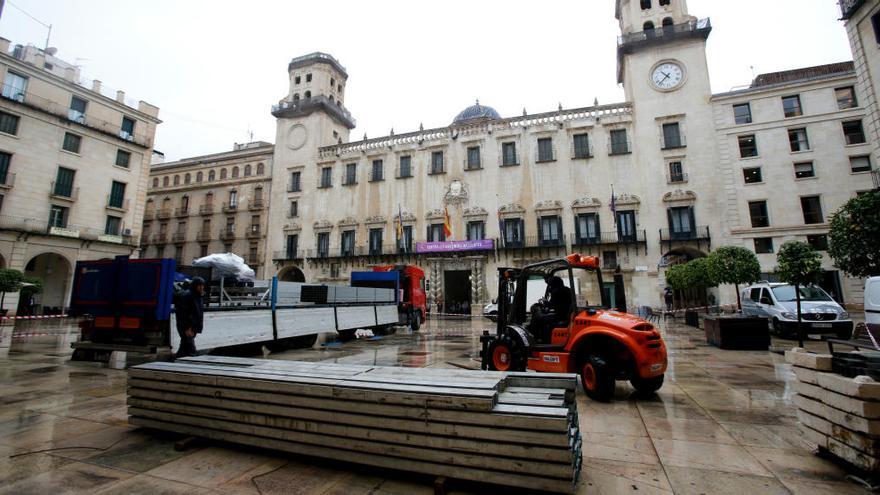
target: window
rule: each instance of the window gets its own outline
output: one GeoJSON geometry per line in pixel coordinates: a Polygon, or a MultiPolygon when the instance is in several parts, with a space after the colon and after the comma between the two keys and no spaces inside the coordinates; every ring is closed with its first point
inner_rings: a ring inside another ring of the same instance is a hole
{"type": "Polygon", "coordinates": [[[431,174],[439,174],[444,173],[444,155],[442,151],[435,151],[431,153],[431,174]]]}
{"type": "Polygon", "coordinates": [[[179,175],[175,175],[173,179],[173,182],[174,186],[178,186],[180,183],[180,177],[179,175]]]}
{"type": "Polygon", "coordinates": [[[290,202],[289,213],[289,217],[294,218],[298,216],[298,201],[292,201],[290,202]]]}
{"type": "MultiPolygon", "coordinates": [[[[674,25],[674,21],[671,17],[667,17],[662,20],[662,26],[665,28],[670,27],[674,25]]],[[[666,0],[666,3],[664,4],[664,0],[661,0],[659,5],[668,5],[668,0],[666,0]]]]}
{"type": "Polygon", "coordinates": [[[306,92],[305,90],[304,97],[306,99],[310,99],[312,95],[311,93],[312,92],[307,90],[306,92]]]}
{"type": "Polygon", "coordinates": [[[371,181],[384,181],[384,163],[382,159],[372,160],[371,181]]]}
{"type": "Polygon", "coordinates": [[[234,166],[232,169],[231,176],[233,178],[238,178],[239,176],[239,168],[238,166],[234,166]]]}
{"type": "Polygon", "coordinates": [[[748,124],[752,123],[752,116],[751,112],[750,103],[739,104],[733,105],[733,110],[734,114],[735,124],[740,125],[748,124]]]}
{"type": "Polygon", "coordinates": [[[871,21],[872,27],[874,31],[875,37],[875,41],[880,45],[880,12],[871,16],[871,21]]]}
{"type": "Polygon", "coordinates": [[[404,156],[400,156],[399,161],[399,170],[398,177],[403,178],[412,177],[411,162],[411,156],[406,155],[404,156]]]}
{"type": "Polygon", "coordinates": [[[663,149],[671,149],[680,148],[685,146],[679,123],[667,123],[662,125],[663,139],[663,149]]]}
{"type": "Polygon", "coordinates": [[[0,132],[16,136],[19,122],[19,117],[5,112],[0,112],[0,132]]]}
{"type": "Polygon", "coordinates": [[[79,153],[81,145],[82,137],[75,134],[69,133],[65,133],[62,146],[63,150],[74,153],[79,153]]]}
{"type": "Polygon", "coordinates": [[[667,209],[669,225],[671,239],[693,239],[696,233],[695,220],[692,207],[674,207],[667,209]]]}
{"type": "Polygon", "coordinates": [[[298,234],[289,234],[286,238],[286,260],[294,259],[297,257],[298,243],[298,234]]]}
{"type": "Polygon", "coordinates": [[[369,230],[369,254],[373,256],[380,255],[382,254],[383,236],[384,229],[380,228],[374,228],[369,230]]]}
{"type": "Polygon", "coordinates": [[[116,216],[107,216],[105,226],[105,234],[115,236],[119,235],[120,231],[121,222],[121,218],[116,216]]]}
{"type": "MultiPolygon", "coordinates": [[[[649,32],[654,30],[655,26],[653,22],[651,21],[646,21],[643,25],[643,31],[649,32]]],[[[649,35],[651,34],[650,32],[649,35]]]]}
{"type": "MultiPolygon", "coordinates": [[[[130,163],[131,156],[130,152],[124,150],[118,149],[116,157],[116,165],[122,167],[128,168],[130,163]]],[[[201,176],[201,173],[198,174],[201,176]]]]}
{"type": "Polygon", "coordinates": [[[681,183],[687,181],[687,177],[683,170],[683,166],[681,161],[673,161],[668,163],[669,176],[668,177],[668,182],[673,183],[681,183]]]}
{"type": "Polygon", "coordinates": [[[301,192],[301,172],[297,171],[291,173],[291,178],[288,189],[288,192],[301,192]]]}
{"type": "Polygon", "coordinates": [[[427,230],[427,242],[439,242],[447,240],[445,237],[444,224],[440,223],[438,224],[432,224],[428,225],[427,230]]]}
{"type": "Polygon", "coordinates": [[[618,265],[617,259],[617,255],[616,251],[603,251],[602,256],[603,268],[611,270],[616,269],[618,265]]]}
{"type": "Polygon", "coordinates": [[[220,180],[224,180],[227,179],[227,169],[223,168],[220,172],[220,180]]]}
{"type": "Polygon", "coordinates": [[[250,164],[246,164],[244,168],[244,177],[248,177],[252,175],[252,168],[250,164]]]}
{"type": "Polygon", "coordinates": [[[116,181],[112,181],[111,187],[111,191],[108,203],[108,206],[116,208],[122,208],[124,205],[124,200],[126,184],[121,182],[116,181]]]}
{"type": "Polygon", "coordinates": [[[402,238],[398,238],[398,247],[401,252],[412,252],[413,236],[413,226],[403,226],[402,238]]]}
{"type": "Polygon", "coordinates": [[[74,170],[62,167],[59,167],[57,171],[56,178],[53,188],[53,195],[70,198],[73,194],[73,185],[75,174],[74,170]]]}
{"type": "Polygon", "coordinates": [[[296,85],[301,84],[301,77],[302,76],[298,75],[296,76],[295,77],[295,83],[296,85]]]}
{"type": "Polygon", "coordinates": [[[770,226],[769,221],[768,210],[766,201],[752,201],[748,203],[751,225],[754,228],[761,228],[770,226]]]}
{"type": "Polygon", "coordinates": [[[788,134],[790,143],[790,148],[792,152],[801,152],[810,150],[810,146],[806,129],[804,128],[800,128],[796,129],[792,129],[788,130],[788,134]]]}
{"type": "Polygon", "coordinates": [[[858,105],[854,87],[852,86],[835,89],[835,95],[839,109],[843,110],[857,107],[858,105]]]}
{"type": "Polygon", "coordinates": [[[10,163],[12,155],[4,152],[0,152],[0,184],[8,184],[10,163]]]}
{"type": "Polygon", "coordinates": [[[121,125],[120,137],[129,141],[133,140],[134,134],[135,120],[128,117],[123,117],[121,125]]]}
{"type": "Polygon", "coordinates": [[[794,164],[795,175],[798,179],[815,177],[815,173],[814,169],[813,162],[801,162],[794,164]]]}
{"type": "Polygon", "coordinates": [[[312,80],[312,75],[313,74],[309,73],[307,74],[306,75],[306,82],[311,82],[312,80]]]}
{"type": "Polygon", "coordinates": [[[659,0],[659,5],[662,6],[668,6],[671,4],[671,0],[659,0]]]}
{"type": "Polygon", "coordinates": [[[823,234],[818,234],[816,235],[807,235],[807,243],[817,251],[828,251],[828,239],[827,235],[823,234]]]}
{"type": "Polygon", "coordinates": [[[27,88],[28,78],[15,73],[11,71],[7,71],[2,90],[2,97],[14,100],[22,103],[24,100],[27,88]]]}
{"type": "Polygon", "coordinates": [[[519,164],[516,148],[516,142],[507,142],[502,144],[502,166],[513,166],[519,164]]]}
{"type": "Polygon", "coordinates": [[[738,137],[738,142],[740,153],[741,158],[757,157],[758,153],[755,135],[747,135],[738,137]]]}
{"type": "Polygon", "coordinates": [[[159,178],[155,177],[157,178],[153,178],[152,187],[154,188],[158,188],[159,186],[159,178]]]}
{"type": "Polygon", "coordinates": [[[166,177],[163,177],[163,187],[168,187],[169,185],[169,180],[170,180],[168,176],[164,176],[166,177]]]}
{"type": "Polygon", "coordinates": [[[342,185],[353,185],[357,183],[357,163],[350,163],[346,164],[346,168],[345,179],[342,185]]]}
{"type": "Polygon", "coordinates": [[[331,90],[333,90],[333,89],[335,85],[335,78],[332,78],[331,76],[330,83],[331,90]]]}
{"type": "Polygon", "coordinates": [[[215,172],[214,170],[210,170],[208,173],[208,180],[209,182],[213,182],[215,180],[216,176],[215,172]]]}
{"type": "Polygon", "coordinates": [[[635,242],[637,237],[636,232],[635,211],[629,210],[617,212],[617,221],[618,239],[623,242],[635,242]]]}
{"type": "Polygon", "coordinates": [[[472,146],[467,148],[467,157],[466,170],[475,170],[481,168],[481,161],[480,146],[472,146]]]}
{"type": "Polygon", "coordinates": [[[619,129],[610,131],[611,155],[626,154],[630,152],[629,142],[627,136],[627,131],[624,129],[619,129]]]}
{"type": "Polygon", "coordinates": [[[321,171],[320,188],[328,188],[332,187],[332,167],[323,167],[321,171]]]}
{"type": "Polygon", "coordinates": [[[582,159],[591,157],[592,155],[590,148],[589,138],[589,134],[584,133],[582,134],[577,134],[573,136],[574,154],[573,159],[582,159]]]}
{"type": "Polygon", "coordinates": [[[196,182],[199,183],[203,182],[203,178],[204,178],[203,172],[199,171],[196,175],[196,182]]]}
{"type": "Polygon", "coordinates": [[[652,8],[652,0],[640,0],[640,5],[642,10],[647,10],[652,8]]]}
{"type": "Polygon", "coordinates": [[[293,102],[295,103],[299,101],[300,100],[300,96],[299,93],[295,93],[293,96],[293,102]]]}
{"type": "Polygon", "coordinates": [[[506,247],[523,247],[524,233],[524,223],[522,219],[505,219],[503,222],[503,242],[506,247]]]}
{"type": "Polygon", "coordinates": [[[485,239],[485,223],[482,221],[469,221],[467,224],[467,240],[472,241],[485,239]]]}
{"type": "Polygon", "coordinates": [[[872,166],[870,158],[867,154],[863,156],[856,156],[850,157],[850,161],[851,171],[855,173],[858,172],[865,172],[870,171],[872,166]]]}
{"type": "Polygon", "coordinates": [[[808,196],[804,197],[801,197],[801,203],[805,224],[815,224],[822,223],[824,220],[819,196],[808,196]]]}
{"type": "Polygon", "coordinates": [[[263,175],[265,172],[265,165],[261,162],[262,163],[258,163],[256,169],[256,174],[259,175],[263,175]]]}
{"type": "Polygon", "coordinates": [[[538,150],[538,154],[537,161],[540,162],[552,161],[555,160],[554,152],[551,138],[541,138],[537,140],[538,150]]]}
{"type": "Polygon", "coordinates": [[[866,142],[866,140],[861,119],[860,120],[848,121],[842,123],[843,133],[844,131],[845,141],[847,145],[862,144],[866,142]]]}
{"type": "Polygon", "coordinates": [[[760,183],[763,181],[762,176],[762,172],[760,167],[752,167],[750,168],[744,168],[743,170],[744,182],[747,184],[751,184],[760,183]]]}
{"type": "Polygon", "coordinates": [[[229,200],[228,204],[230,208],[234,208],[233,209],[237,207],[237,191],[233,190],[229,192],[229,200]]]}
{"type": "Polygon", "coordinates": [[[205,257],[208,255],[208,251],[209,247],[207,244],[201,244],[200,247],[200,257],[205,257]]]}
{"type": "Polygon", "coordinates": [[[575,220],[576,237],[579,244],[597,244],[600,240],[599,218],[597,213],[578,214],[575,220]]]}
{"type": "Polygon", "coordinates": [[[773,238],[767,237],[763,238],[754,238],[754,246],[756,254],[772,254],[774,251],[774,247],[773,238]]]}
{"type": "Polygon", "coordinates": [[[793,96],[783,97],[782,100],[783,105],[784,115],[787,118],[795,117],[803,115],[800,98],[798,94],[793,96]]]}
{"type": "Polygon", "coordinates": [[[49,225],[50,227],[65,228],[67,227],[68,216],[69,208],[56,205],[51,205],[50,212],[49,225]]]}
{"type": "Polygon", "coordinates": [[[85,123],[85,116],[87,104],[86,100],[77,96],[72,96],[68,113],[69,120],[83,124],[85,123]]]}
{"type": "Polygon", "coordinates": [[[543,216],[538,219],[539,227],[540,244],[542,245],[556,246],[561,244],[562,238],[562,226],[560,216],[543,216]]]}
{"type": "Polygon", "coordinates": [[[188,171],[184,176],[184,184],[190,184],[191,182],[191,175],[188,171]]]}

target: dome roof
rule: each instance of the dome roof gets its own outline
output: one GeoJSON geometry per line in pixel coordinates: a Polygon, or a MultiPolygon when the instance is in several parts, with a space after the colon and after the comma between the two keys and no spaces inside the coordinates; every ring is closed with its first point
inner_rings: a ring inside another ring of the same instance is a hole
{"type": "Polygon", "coordinates": [[[466,123],[472,121],[486,119],[486,120],[499,119],[501,118],[500,114],[492,107],[481,105],[478,100],[475,105],[470,106],[461,111],[454,119],[453,124],[457,124],[466,123]]]}

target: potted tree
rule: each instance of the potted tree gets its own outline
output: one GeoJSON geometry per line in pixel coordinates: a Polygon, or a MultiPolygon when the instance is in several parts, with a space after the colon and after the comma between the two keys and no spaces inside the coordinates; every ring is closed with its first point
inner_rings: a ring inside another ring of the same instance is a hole
{"type": "Polygon", "coordinates": [[[21,288],[24,277],[22,273],[18,270],[10,269],[0,269],[0,316],[6,316],[8,310],[3,307],[5,302],[5,294],[8,292],[18,292],[21,288]]]}
{"type": "Polygon", "coordinates": [[[734,284],[736,293],[738,311],[742,310],[741,298],[739,288],[740,284],[750,284],[759,280],[761,274],[759,261],[753,252],[745,248],[737,246],[723,246],[712,252],[707,259],[707,266],[709,277],[717,284],[734,284]]]}
{"type": "Polygon", "coordinates": [[[777,256],[777,264],[776,273],[781,281],[794,286],[795,290],[799,347],[803,347],[804,335],[802,322],[801,301],[800,287],[812,285],[818,282],[821,276],[821,255],[806,243],[797,241],[789,241],[782,245],[777,256]]]}

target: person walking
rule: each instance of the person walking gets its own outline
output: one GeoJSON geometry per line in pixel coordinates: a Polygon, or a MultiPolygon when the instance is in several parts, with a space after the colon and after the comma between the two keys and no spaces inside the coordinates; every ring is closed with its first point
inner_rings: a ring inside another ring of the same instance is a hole
{"type": "Polygon", "coordinates": [[[203,331],[203,299],[205,288],[205,281],[200,277],[194,277],[191,282],[189,290],[183,291],[175,300],[175,310],[177,331],[180,337],[180,346],[174,358],[179,358],[196,355],[195,336],[203,331]]]}
{"type": "Polygon", "coordinates": [[[673,307],[674,299],[673,291],[667,287],[664,292],[664,298],[666,306],[666,311],[672,311],[673,307]]]}

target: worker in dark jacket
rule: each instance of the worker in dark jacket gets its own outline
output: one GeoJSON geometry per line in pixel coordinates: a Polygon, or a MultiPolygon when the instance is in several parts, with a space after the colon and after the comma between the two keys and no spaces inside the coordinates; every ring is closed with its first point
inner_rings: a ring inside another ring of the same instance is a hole
{"type": "Polygon", "coordinates": [[[182,292],[175,300],[175,309],[177,330],[181,341],[176,356],[178,358],[196,355],[195,336],[203,331],[203,299],[205,288],[205,281],[200,277],[194,277],[190,285],[190,289],[182,292]]]}
{"type": "Polygon", "coordinates": [[[571,289],[565,286],[563,280],[558,276],[553,276],[548,279],[547,298],[544,305],[532,315],[530,330],[540,343],[550,344],[552,328],[568,326],[572,303],[572,296],[571,289]]]}

